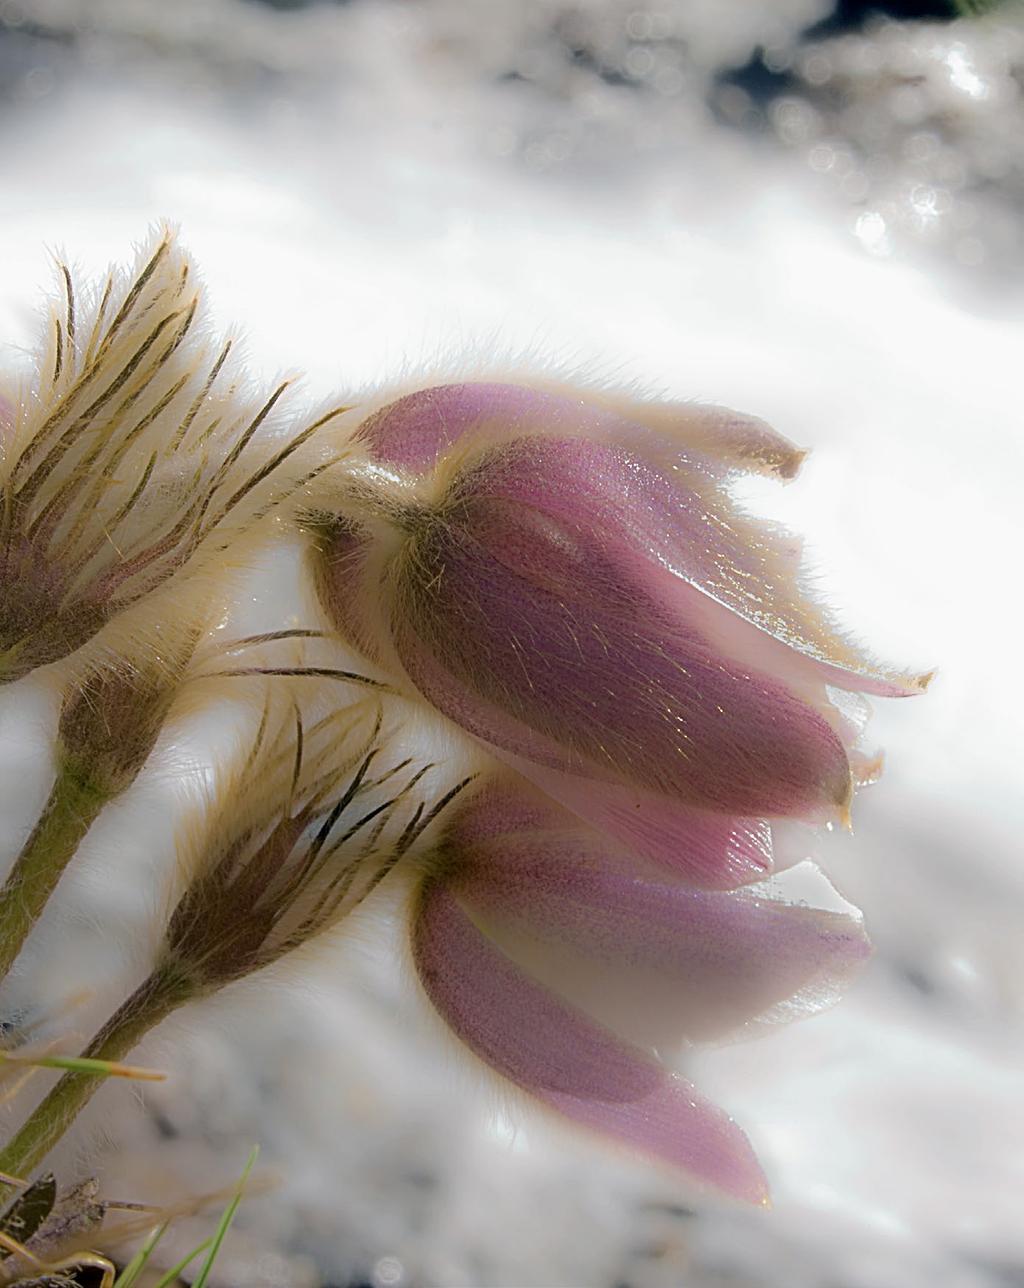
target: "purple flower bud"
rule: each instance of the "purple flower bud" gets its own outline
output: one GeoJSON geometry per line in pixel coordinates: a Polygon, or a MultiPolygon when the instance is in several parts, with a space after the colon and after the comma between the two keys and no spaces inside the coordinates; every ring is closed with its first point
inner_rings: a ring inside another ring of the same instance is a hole
{"type": "Polygon", "coordinates": [[[764,1202],[766,1184],[745,1136],[730,1120],[648,1052],[684,1042],[701,1042],[763,1023],[805,1015],[832,1003],[869,951],[858,917],[784,902],[761,891],[711,892],[696,890],[640,863],[522,785],[507,784],[484,787],[455,813],[416,906],[413,928],[414,958],[424,987],[437,1010],[467,1047],[509,1080],[558,1113],[631,1147],[679,1167],[698,1179],[746,1201],[764,1202]]]}
{"type": "Polygon", "coordinates": [[[717,409],[632,406],[512,385],[462,384],[423,390],[382,407],[358,431],[384,484],[376,514],[329,528],[318,573],[322,597],[337,623],[364,649],[400,669],[432,704],[578,815],[706,888],[725,888],[760,878],[772,866],[768,818],[830,819],[847,815],[855,776],[850,763],[856,731],[829,688],[893,695],[917,692],[925,682],[880,670],[842,638],[798,589],[791,539],[738,513],[724,486],[731,473],[744,467],[791,477],[802,454],[762,423],[717,409]]]}

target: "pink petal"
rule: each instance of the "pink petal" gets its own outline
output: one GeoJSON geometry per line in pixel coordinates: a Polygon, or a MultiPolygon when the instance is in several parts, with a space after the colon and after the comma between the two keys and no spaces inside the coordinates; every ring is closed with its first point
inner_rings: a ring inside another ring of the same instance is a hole
{"type": "Polygon", "coordinates": [[[625,421],[651,429],[663,445],[659,451],[651,440],[638,448],[640,454],[653,463],[664,462],[664,468],[671,470],[676,463],[671,456],[681,450],[727,469],[760,473],[786,480],[796,477],[807,454],[762,419],[721,406],[671,402],[641,402],[604,395],[599,401],[618,406],[625,421]]]}
{"type": "Polygon", "coordinates": [[[766,819],[740,817],[697,809],[655,794],[623,785],[561,772],[506,752],[498,752],[504,760],[542,790],[591,826],[644,858],[676,874],[692,884],[705,889],[726,890],[765,878],[774,869],[771,827],[766,819]]]}
{"type": "Polygon", "coordinates": [[[578,397],[566,398],[525,386],[492,382],[469,382],[437,386],[413,392],[380,408],[363,422],[358,432],[378,460],[416,472],[431,470],[447,449],[469,434],[486,442],[505,441],[520,434],[538,430],[611,434],[622,418],[615,410],[600,408],[578,397]]]}
{"type": "Polygon", "coordinates": [[[745,818],[694,808],[665,796],[612,781],[609,774],[594,768],[592,778],[557,767],[567,762],[566,749],[477,697],[443,671],[429,654],[404,637],[403,658],[412,679],[431,702],[487,746],[498,757],[591,826],[608,834],[632,851],[703,888],[728,889],[764,878],[774,867],[770,825],[760,818],[745,818]]]}
{"type": "Polygon", "coordinates": [[[684,618],[703,609],[702,622],[712,621],[716,611],[721,630],[730,632],[726,653],[770,674],[802,674],[837,686],[885,696],[907,696],[921,691],[929,677],[905,677],[879,667],[839,634],[798,583],[792,568],[792,537],[775,526],[745,518],[697,460],[678,458],[671,467],[652,468],[650,456],[664,453],[663,444],[624,422],[614,442],[534,436],[520,439],[491,454],[475,469],[471,482],[474,493],[531,507],[562,522],[567,530],[599,543],[605,556],[645,584],[656,600],[672,607],[684,618]],[[735,650],[738,640],[746,641],[742,653],[735,650]]]}
{"type": "Polygon", "coordinates": [[[465,1045],[506,1079],[563,1116],[608,1138],[684,1170],[695,1179],[750,1203],[767,1202],[766,1182],[745,1136],[723,1112],[707,1102],[687,1083],[667,1072],[653,1059],[592,1022],[544,988],[487,941],[449,890],[439,883],[431,883],[423,890],[413,929],[414,958],[424,989],[447,1024],[465,1045]]]}
{"type": "Polygon", "coordinates": [[[687,453],[697,467],[717,477],[724,467],[772,474],[787,479],[795,476],[806,454],[761,419],[720,406],[679,403],[645,402],[599,391],[582,392],[563,385],[520,385],[492,380],[441,385],[415,391],[386,404],[364,421],[359,432],[377,459],[402,468],[420,471],[432,468],[447,449],[466,435],[506,439],[543,425],[546,432],[582,432],[603,442],[615,442],[626,425],[654,460],[663,454],[669,469],[676,463],[669,454],[687,453]],[[637,426],[655,431],[646,437],[637,434],[637,426]]]}
{"type": "Polygon", "coordinates": [[[636,1042],[649,1045],[713,1040],[752,1023],[797,1018],[833,1004],[870,949],[857,917],[784,902],[747,891],[724,894],[693,890],[648,871],[553,807],[503,831],[487,832],[488,819],[509,819],[508,793],[481,793],[464,807],[475,822],[458,826],[451,837],[451,852],[458,862],[450,877],[455,893],[498,946],[538,978],[593,1017],[636,1042]]]}
{"type": "Polygon", "coordinates": [[[320,601],[335,627],[346,640],[375,661],[381,660],[381,623],[375,619],[376,596],[367,595],[367,586],[376,584],[381,574],[379,552],[374,547],[368,533],[343,518],[339,518],[318,532],[315,520],[308,523],[316,554],[312,561],[312,573],[320,601]]]}
{"type": "Polygon", "coordinates": [[[792,538],[767,524],[750,521],[738,511],[721,485],[722,467],[760,468],[790,478],[797,470],[802,454],[763,422],[716,407],[637,403],[600,394],[583,396],[494,382],[453,384],[418,391],[377,410],[359,430],[377,457],[411,470],[430,470],[451,444],[468,437],[486,449],[520,440],[488,470],[489,486],[497,482],[497,494],[529,504],[572,523],[588,513],[593,526],[632,540],[641,557],[666,569],[736,615],[749,629],[748,650],[775,643],[757,669],[775,672],[772,660],[791,652],[790,669],[802,660],[805,674],[835,685],[891,697],[921,692],[929,677],[902,675],[882,667],[858,650],[810,601],[791,569],[792,538]]]}
{"type": "MultiPolygon", "coordinates": [[[[700,888],[727,890],[766,878],[774,868],[773,825],[759,819],[737,819],[690,810],[609,783],[579,779],[542,768],[518,756],[500,752],[500,756],[545,794],[534,792],[515,779],[488,784],[485,807],[474,805],[460,813],[451,844],[465,848],[497,836],[578,827],[578,818],[619,844],[627,854],[638,856],[700,888]],[[573,813],[563,813],[547,798],[553,798],[573,813]]],[[[603,852],[608,843],[595,834],[592,842],[603,852]]]]}
{"type": "Polygon", "coordinates": [[[850,772],[843,741],[822,714],[770,676],[733,665],[685,621],[672,616],[587,532],[580,541],[566,523],[551,531],[550,520],[521,505],[503,505],[487,494],[452,505],[452,513],[415,536],[396,570],[391,628],[398,655],[411,680],[434,705],[478,736],[503,749],[566,773],[619,782],[691,807],[744,816],[798,815],[819,818],[843,810],[849,798],[850,772]]]}

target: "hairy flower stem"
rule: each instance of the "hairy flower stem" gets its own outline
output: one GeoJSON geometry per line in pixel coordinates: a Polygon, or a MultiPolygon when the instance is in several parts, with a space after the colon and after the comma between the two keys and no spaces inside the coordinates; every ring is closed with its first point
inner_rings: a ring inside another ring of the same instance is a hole
{"type": "Polygon", "coordinates": [[[39,821],[23,847],[0,892],[0,979],[6,977],[82,839],[110,797],[89,776],[77,774],[72,766],[64,766],[58,772],[58,777],[39,821]]]}
{"type": "Polygon", "coordinates": [[[70,688],[64,696],[56,741],[57,778],[41,818],[23,848],[0,894],[0,981],[6,976],[82,839],[103,808],[132,785],[152,751],[178,688],[191,648],[191,643],[158,668],[98,672],[70,688]]]}
{"type": "MultiPolygon", "coordinates": [[[[170,964],[164,964],[153,971],[98,1032],[82,1054],[86,1057],[114,1061],[120,1060],[133,1049],[144,1036],[164,1018],[195,995],[195,984],[170,964]]],[[[106,1077],[102,1074],[67,1072],[58,1082],[17,1133],[0,1152],[0,1172],[13,1176],[25,1176],[31,1173],[59,1141],[106,1077]]],[[[0,1185],[0,1195],[7,1188],[0,1185]]]]}

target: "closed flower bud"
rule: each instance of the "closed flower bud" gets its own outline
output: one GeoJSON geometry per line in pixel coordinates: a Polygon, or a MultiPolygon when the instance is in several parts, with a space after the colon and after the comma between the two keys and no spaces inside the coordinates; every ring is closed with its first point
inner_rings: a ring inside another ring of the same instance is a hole
{"type": "Polygon", "coordinates": [[[126,790],[141,770],[154,747],[182,679],[188,655],[184,650],[174,663],[129,670],[107,669],[93,672],[82,683],[71,688],[62,707],[58,732],[58,754],[60,771],[89,786],[99,799],[107,800],[126,790]]]}
{"type": "Polygon", "coordinates": [[[400,754],[392,736],[382,729],[380,702],[371,698],[338,709],[306,729],[297,708],[268,733],[265,720],[244,766],[218,789],[211,819],[184,833],[181,864],[191,879],[170,920],[156,972],[179,979],[190,996],[210,992],[271,964],[340,921],[362,903],[469,781],[450,782],[432,764],[416,765],[400,754]]]}
{"type": "MultiPolygon", "coordinates": [[[[700,891],[638,861],[520,782],[491,782],[457,805],[427,867],[412,914],[413,957],[426,994],[457,1037],[484,1062],[543,1105],[608,1138],[679,1168],[697,1180],[746,1201],[765,1202],[767,1185],[746,1138],[731,1120],[651,1052],[753,1031],[760,1024],[807,1015],[835,1001],[848,978],[869,952],[858,916],[784,901],[781,892],[754,887],[732,892],[700,891]]],[[[834,893],[814,869],[826,897],[834,893]]]]}
{"type": "MultiPolygon", "coordinates": [[[[92,641],[110,620],[183,572],[199,573],[321,466],[295,455],[333,412],[282,439],[274,429],[288,381],[266,396],[255,395],[237,366],[232,339],[216,345],[208,334],[201,291],[191,262],[165,231],[145,250],[132,276],[112,274],[95,294],[77,286],[66,266],[61,273],[63,299],[50,315],[33,383],[0,405],[0,683],[18,679],[38,667],[64,659],[92,641]]],[[[118,641],[119,653],[146,636],[146,626],[118,641]]]]}
{"type": "Polygon", "coordinates": [[[880,669],[839,635],[799,588],[791,539],[739,513],[726,486],[738,469],[792,477],[803,454],[761,422],[719,409],[647,405],[515,385],[480,383],[442,386],[409,394],[365,417],[355,435],[367,458],[314,517],[317,583],[327,611],[347,636],[503,759],[583,818],[702,886],[727,889],[771,870],[770,819],[793,818],[816,822],[846,817],[860,761],[854,746],[863,720],[851,693],[894,695],[917,692],[925,681],[880,669]]]}

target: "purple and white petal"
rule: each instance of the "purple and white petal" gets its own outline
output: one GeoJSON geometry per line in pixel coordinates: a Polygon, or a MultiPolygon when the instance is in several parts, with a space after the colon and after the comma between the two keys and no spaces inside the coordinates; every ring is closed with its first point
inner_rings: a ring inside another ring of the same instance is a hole
{"type": "MultiPolygon", "coordinates": [[[[506,831],[462,831],[453,838],[453,888],[491,938],[533,974],[588,1013],[639,1043],[656,1046],[713,1040],[760,1023],[796,1018],[832,1005],[870,952],[860,919],[847,904],[834,912],[835,892],[811,863],[767,885],[728,894],[697,890],[644,867],[603,838],[575,825],[554,806],[542,820],[538,810],[531,824],[506,831]],[[825,906],[794,902],[793,882],[803,882],[798,896],[825,906]]],[[[511,815],[505,798],[480,794],[463,812],[482,821],[511,815]]]]}
{"type": "Polygon", "coordinates": [[[456,1036],[495,1071],[548,1108],[614,1142],[685,1171],[692,1178],[740,1200],[761,1205],[767,1201],[767,1183],[745,1136],[726,1114],[702,1098],[691,1085],[666,1071],[650,1056],[596,1024],[540,984],[488,941],[445,884],[431,881],[421,893],[412,931],[414,960],[427,996],[456,1036]]]}

